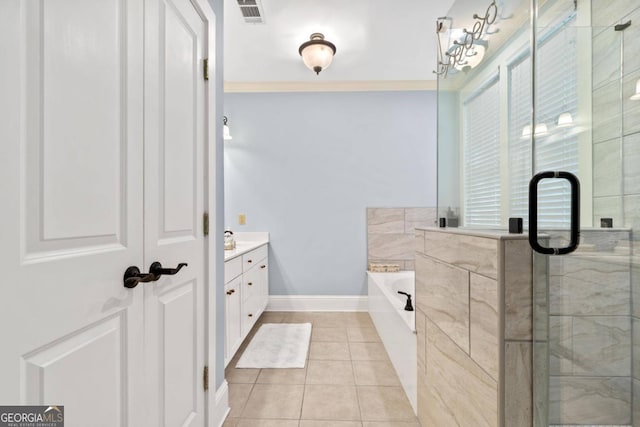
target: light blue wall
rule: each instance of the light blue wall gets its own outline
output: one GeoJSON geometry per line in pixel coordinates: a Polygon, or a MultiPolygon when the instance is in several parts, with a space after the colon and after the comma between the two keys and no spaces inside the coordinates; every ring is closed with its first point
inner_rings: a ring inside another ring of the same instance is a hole
{"type": "Polygon", "coordinates": [[[235,231],[269,231],[271,238],[270,267],[270,294],[276,295],[366,295],[366,207],[436,206],[436,92],[416,92],[273,93],[255,94],[224,94],[224,112],[228,117],[233,140],[225,142],[225,223],[235,231]],[[238,226],[237,213],[247,214],[247,226],[238,226]]]}

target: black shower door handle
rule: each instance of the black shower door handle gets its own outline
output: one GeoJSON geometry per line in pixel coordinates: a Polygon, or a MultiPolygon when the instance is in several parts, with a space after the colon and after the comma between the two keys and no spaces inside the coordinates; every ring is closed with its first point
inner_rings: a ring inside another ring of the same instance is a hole
{"type": "Polygon", "coordinates": [[[561,255],[568,254],[576,250],[579,244],[579,240],[580,220],[579,216],[580,206],[580,184],[578,179],[574,174],[564,171],[545,171],[534,175],[529,184],[529,242],[532,249],[539,253],[549,255],[561,255]],[[538,237],[538,214],[537,210],[538,206],[538,183],[544,179],[565,179],[570,182],[571,192],[571,218],[570,241],[569,246],[560,248],[543,247],[539,244],[538,237]]]}

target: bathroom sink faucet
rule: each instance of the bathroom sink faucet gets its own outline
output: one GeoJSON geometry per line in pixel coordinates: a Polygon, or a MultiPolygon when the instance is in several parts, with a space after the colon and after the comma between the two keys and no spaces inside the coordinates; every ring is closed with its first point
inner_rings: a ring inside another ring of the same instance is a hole
{"type": "Polygon", "coordinates": [[[411,296],[412,298],[411,294],[405,293],[407,292],[398,291],[398,294],[401,294],[406,296],[407,298],[406,304],[404,308],[405,311],[414,311],[414,309],[412,305],[411,296]]]}

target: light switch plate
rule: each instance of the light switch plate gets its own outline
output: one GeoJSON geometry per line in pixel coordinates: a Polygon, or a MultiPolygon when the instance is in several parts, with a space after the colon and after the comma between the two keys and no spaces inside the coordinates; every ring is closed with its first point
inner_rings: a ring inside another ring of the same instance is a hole
{"type": "Polygon", "coordinates": [[[238,214],[238,224],[241,225],[245,225],[246,223],[246,215],[241,213],[242,214],[238,214]]]}

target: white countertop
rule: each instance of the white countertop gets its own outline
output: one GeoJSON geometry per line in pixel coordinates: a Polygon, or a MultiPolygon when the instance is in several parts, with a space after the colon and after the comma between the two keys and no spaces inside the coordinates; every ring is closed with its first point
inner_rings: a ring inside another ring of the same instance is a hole
{"type": "Polygon", "coordinates": [[[252,250],[269,243],[269,232],[238,232],[233,234],[236,241],[236,248],[233,250],[224,250],[224,257],[225,261],[235,258],[251,251],[252,250]]]}

